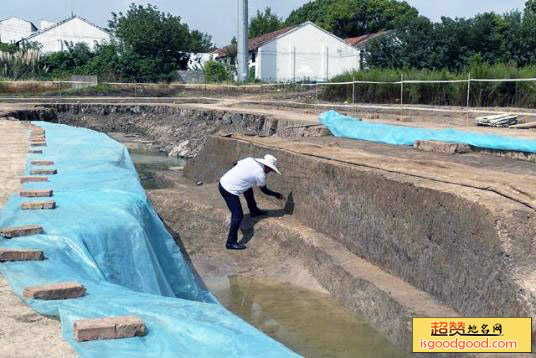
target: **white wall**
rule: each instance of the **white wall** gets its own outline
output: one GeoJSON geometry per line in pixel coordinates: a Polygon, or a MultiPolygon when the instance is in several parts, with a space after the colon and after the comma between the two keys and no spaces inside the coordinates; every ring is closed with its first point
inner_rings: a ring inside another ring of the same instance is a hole
{"type": "Polygon", "coordinates": [[[41,20],[40,23],[40,30],[42,30],[52,26],[56,24],[56,22],[45,20],[41,20]]]}
{"type": "Polygon", "coordinates": [[[307,80],[326,81],[337,75],[341,74],[347,71],[359,69],[359,51],[348,45],[334,36],[319,29],[311,24],[306,24],[296,30],[286,34],[282,37],[266,44],[258,49],[256,65],[256,78],[268,82],[291,82],[307,80]]]}
{"type": "Polygon", "coordinates": [[[66,41],[76,43],[85,42],[92,50],[96,41],[99,43],[110,41],[110,35],[104,31],[87,23],[80,19],[74,18],[60,25],[28,39],[28,41],[42,43],[42,52],[46,53],[51,52],[61,51],[66,49],[64,43],[66,41]]]}
{"type": "Polygon", "coordinates": [[[189,61],[187,67],[188,70],[201,70],[205,67],[204,66],[208,61],[212,61],[214,57],[214,54],[210,53],[190,53],[190,56],[189,61]]]}
{"type": "Polygon", "coordinates": [[[31,23],[27,21],[14,17],[13,17],[0,22],[0,41],[4,43],[16,42],[27,36],[31,35],[33,32],[31,23]]]}

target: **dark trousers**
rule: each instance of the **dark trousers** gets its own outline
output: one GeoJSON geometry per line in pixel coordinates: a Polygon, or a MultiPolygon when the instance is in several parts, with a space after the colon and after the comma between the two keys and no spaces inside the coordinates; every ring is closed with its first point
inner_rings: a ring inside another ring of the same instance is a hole
{"type": "MultiPolygon", "coordinates": [[[[236,243],[238,238],[238,231],[240,227],[242,220],[244,216],[242,208],[240,201],[239,196],[232,194],[227,191],[219,184],[219,190],[221,195],[225,201],[228,207],[231,212],[231,222],[227,242],[229,244],[236,243]]],[[[244,194],[250,212],[257,210],[257,204],[254,197],[254,193],[252,188],[249,188],[244,194]]]]}

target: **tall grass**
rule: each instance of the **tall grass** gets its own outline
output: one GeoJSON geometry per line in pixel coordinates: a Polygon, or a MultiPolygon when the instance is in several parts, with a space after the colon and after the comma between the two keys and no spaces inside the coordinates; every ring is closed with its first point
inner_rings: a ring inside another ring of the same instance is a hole
{"type": "Polygon", "coordinates": [[[18,80],[36,77],[41,71],[40,64],[41,55],[38,49],[25,49],[12,52],[0,51],[0,77],[18,80]]]}
{"type": "MultiPolygon", "coordinates": [[[[346,73],[332,79],[332,82],[364,81],[387,82],[394,82],[403,80],[424,80],[428,81],[449,80],[467,80],[470,73],[472,79],[507,79],[536,78],[536,66],[518,67],[514,64],[501,64],[491,65],[483,63],[476,60],[465,71],[461,72],[403,69],[371,69],[346,73]]],[[[536,108],[536,82],[471,82],[469,98],[469,105],[481,107],[505,107],[510,106],[532,108],[536,108]]],[[[366,84],[342,85],[321,86],[320,98],[330,101],[343,101],[361,103],[389,103],[393,104],[401,102],[401,84],[366,84]]],[[[467,106],[467,83],[403,83],[403,104],[449,105],[458,106],[467,106]]]]}

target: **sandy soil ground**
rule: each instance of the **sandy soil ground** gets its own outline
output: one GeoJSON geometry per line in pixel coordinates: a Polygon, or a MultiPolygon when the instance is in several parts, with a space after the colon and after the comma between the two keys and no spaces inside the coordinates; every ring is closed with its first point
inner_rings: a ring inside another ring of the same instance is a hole
{"type": "MultiPolygon", "coordinates": [[[[35,357],[68,358],[78,356],[67,342],[63,340],[59,321],[39,315],[14,295],[4,277],[0,273],[0,358],[26,358],[35,357]]],[[[0,144],[0,160],[3,164],[0,169],[0,209],[10,196],[20,189],[19,177],[23,173],[28,145],[29,131],[23,124],[17,121],[0,120],[0,133],[2,137],[0,144]]]]}

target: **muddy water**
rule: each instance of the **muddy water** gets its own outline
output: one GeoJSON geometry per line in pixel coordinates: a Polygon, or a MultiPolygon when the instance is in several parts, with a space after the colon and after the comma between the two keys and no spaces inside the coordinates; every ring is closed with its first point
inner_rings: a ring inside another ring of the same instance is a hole
{"type": "MultiPolygon", "coordinates": [[[[205,283],[225,307],[254,326],[288,347],[308,358],[402,358],[406,356],[379,334],[361,317],[339,305],[328,295],[286,284],[259,279],[236,276],[216,279],[205,279],[205,283]]],[[[185,165],[185,161],[178,158],[170,158],[164,154],[130,151],[144,188],[148,190],[162,188],[166,185],[155,179],[153,172],[185,165]]]]}
{"type": "Polygon", "coordinates": [[[363,319],[354,313],[340,306],[328,295],[276,282],[239,276],[233,276],[228,278],[206,281],[207,285],[224,306],[251,324],[288,347],[308,358],[401,358],[407,356],[390,343],[378,333],[363,319]]]}
{"type": "Polygon", "coordinates": [[[153,173],[159,170],[163,170],[175,167],[183,167],[186,163],[184,159],[174,157],[170,157],[162,153],[140,152],[129,150],[130,154],[135,165],[143,187],[147,190],[159,189],[165,187],[165,184],[161,183],[154,177],[153,173]]]}

